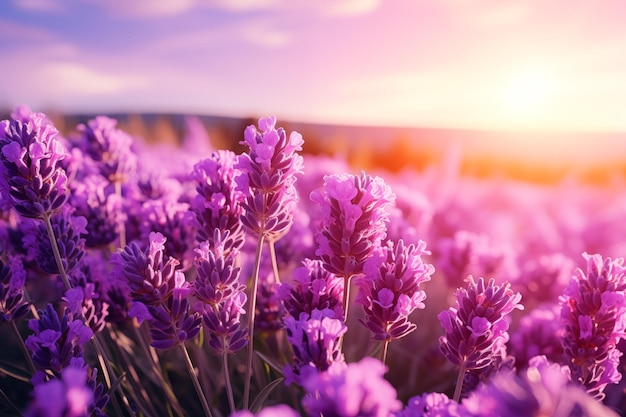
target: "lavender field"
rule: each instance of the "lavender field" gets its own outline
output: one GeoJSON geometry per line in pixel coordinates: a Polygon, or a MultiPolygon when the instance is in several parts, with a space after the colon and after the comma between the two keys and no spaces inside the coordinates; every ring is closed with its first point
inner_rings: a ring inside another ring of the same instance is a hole
{"type": "Polygon", "coordinates": [[[504,175],[468,175],[454,157],[402,169],[393,164],[356,163],[348,157],[358,151],[324,152],[324,141],[309,144],[306,134],[284,129],[274,116],[262,118],[218,142],[193,118],[173,141],[130,135],[105,115],[60,130],[47,116],[18,105],[0,125],[0,415],[33,417],[124,416],[351,417],[626,416],[625,351],[626,345],[626,182],[619,171],[596,182],[568,175],[542,183],[504,175]]]}

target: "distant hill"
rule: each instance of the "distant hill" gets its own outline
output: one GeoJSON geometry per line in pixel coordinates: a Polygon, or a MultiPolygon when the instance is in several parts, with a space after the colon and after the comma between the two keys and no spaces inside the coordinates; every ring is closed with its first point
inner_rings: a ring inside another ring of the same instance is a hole
{"type": "MultiPolygon", "coordinates": [[[[626,133],[596,133],[506,132],[454,129],[387,127],[372,127],[306,123],[279,119],[278,123],[288,131],[297,130],[305,139],[305,152],[345,157],[357,169],[379,167],[395,171],[407,168],[420,170],[430,166],[453,160],[458,163],[462,174],[479,176],[499,176],[541,182],[556,182],[570,175],[591,182],[605,182],[626,177],[626,133]]],[[[186,116],[178,114],[106,114],[118,120],[119,127],[150,142],[162,141],[180,143],[185,134],[186,116]]],[[[242,138],[245,127],[256,122],[255,118],[243,118],[196,115],[206,129],[214,147],[232,149],[238,153],[243,150],[238,143],[242,138]]],[[[61,132],[71,132],[76,125],[92,118],[94,114],[50,115],[61,132]]]]}

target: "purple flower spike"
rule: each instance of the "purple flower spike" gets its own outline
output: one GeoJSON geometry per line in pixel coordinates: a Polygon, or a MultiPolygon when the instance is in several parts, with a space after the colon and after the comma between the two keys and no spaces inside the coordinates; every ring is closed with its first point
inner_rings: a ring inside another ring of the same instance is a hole
{"type": "Polygon", "coordinates": [[[547,361],[545,357],[539,356],[532,359],[529,367],[518,374],[511,372],[500,372],[472,393],[468,398],[463,400],[462,405],[467,417],[484,417],[501,416],[514,417],[543,416],[594,417],[598,416],[609,417],[617,417],[617,413],[592,398],[579,387],[571,384],[568,376],[567,368],[547,361]]]}
{"type": "Polygon", "coordinates": [[[402,404],[396,397],[396,392],[392,385],[383,378],[386,368],[381,362],[374,358],[366,357],[357,363],[343,364],[336,364],[327,371],[311,375],[304,383],[307,394],[301,402],[310,417],[388,417],[402,408],[402,404]]]}
{"type": "Polygon", "coordinates": [[[241,327],[241,316],[246,313],[244,308],[247,298],[242,289],[216,306],[203,305],[199,306],[202,312],[205,325],[208,330],[209,336],[209,345],[216,353],[221,354],[224,352],[233,353],[241,349],[247,345],[248,341],[248,330],[241,327]]]}
{"type": "Polygon", "coordinates": [[[395,417],[471,417],[458,402],[451,400],[446,394],[432,392],[413,397],[408,402],[406,407],[400,412],[395,415],[395,417]]]}
{"type": "Polygon", "coordinates": [[[239,251],[236,247],[232,247],[234,244],[229,235],[229,232],[221,233],[219,229],[215,229],[214,234],[211,240],[201,243],[200,248],[196,250],[196,254],[195,262],[197,273],[196,278],[193,284],[195,290],[194,295],[202,302],[211,306],[215,306],[227,299],[244,290],[246,287],[239,283],[239,276],[240,268],[235,266],[239,251]]]}
{"type": "Polygon", "coordinates": [[[339,346],[339,341],[342,335],[346,332],[347,328],[341,319],[335,318],[332,310],[313,310],[311,315],[302,312],[297,319],[290,316],[284,318],[284,323],[288,340],[291,344],[294,355],[294,365],[286,365],[284,373],[286,384],[296,383],[302,385],[310,375],[328,370],[331,365],[337,363],[344,364],[344,359],[339,346]]]}
{"type": "Polygon", "coordinates": [[[24,297],[24,286],[26,278],[26,273],[21,258],[15,257],[10,260],[10,264],[6,265],[0,260],[0,324],[20,319],[26,315],[29,310],[29,306],[24,297]]]}
{"type": "Polygon", "coordinates": [[[334,311],[334,318],[339,318],[343,316],[343,307],[342,303],[343,293],[343,279],[327,271],[323,266],[322,262],[317,260],[304,259],[302,267],[295,269],[293,273],[293,282],[283,283],[278,287],[277,293],[283,302],[286,309],[292,317],[300,317],[300,313],[312,314],[313,310],[321,310],[328,309],[334,311]]]}
{"type": "Polygon", "coordinates": [[[87,220],[87,227],[86,246],[90,248],[102,247],[113,242],[118,238],[120,224],[127,220],[122,207],[122,197],[116,194],[113,185],[101,175],[96,174],[87,176],[80,181],[72,182],[72,194],[70,198],[71,205],[76,208],[75,215],[84,216],[87,220]]]}
{"type": "Polygon", "coordinates": [[[42,218],[58,210],[65,203],[67,196],[66,183],[68,178],[59,163],[67,153],[59,138],[59,134],[57,130],[42,113],[31,113],[27,116],[21,113],[22,120],[4,120],[0,122],[0,189],[8,192],[8,199],[17,212],[25,217],[34,218],[42,218]]]}
{"type": "Polygon", "coordinates": [[[177,280],[184,280],[184,276],[177,276],[175,268],[179,265],[179,261],[171,257],[164,261],[164,252],[166,240],[162,234],[152,232],[149,236],[150,246],[143,252],[136,242],[131,242],[121,253],[117,253],[112,256],[111,261],[116,267],[114,271],[119,277],[127,281],[132,298],[145,304],[158,306],[166,301],[173,293],[177,280]]]}
{"type": "Polygon", "coordinates": [[[74,358],[83,358],[83,347],[93,336],[92,330],[84,324],[82,320],[74,318],[78,312],[66,308],[61,318],[50,303],[44,311],[39,311],[40,318],[29,320],[28,326],[34,333],[26,339],[25,344],[31,352],[35,366],[42,372],[51,371],[56,377],[60,377],[61,371],[69,365],[74,358]]]}
{"type": "MultiPolygon", "coordinates": [[[[85,253],[85,240],[87,221],[83,216],[74,216],[70,207],[66,206],[61,212],[54,215],[50,219],[59,250],[62,264],[66,272],[70,272],[79,264],[85,253]]],[[[55,260],[53,251],[45,225],[38,222],[33,222],[27,226],[23,240],[24,245],[28,252],[29,257],[33,258],[36,262],[38,267],[44,272],[48,274],[58,274],[59,270],[55,260]]]]}
{"type": "Polygon", "coordinates": [[[578,268],[561,300],[561,319],[565,327],[565,333],[563,338],[564,360],[570,367],[572,380],[586,388],[591,395],[599,399],[604,398],[604,390],[607,384],[620,382],[622,376],[618,369],[621,352],[617,348],[618,342],[626,337],[626,267],[622,258],[613,259],[584,253],[583,256],[587,262],[586,273],[578,268]]]}
{"type": "Polygon", "coordinates": [[[157,306],[149,306],[148,308],[152,317],[150,321],[150,327],[152,340],[151,345],[156,348],[163,349],[167,349],[184,342],[193,338],[199,333],[202,322],[200,314],[195,312],[191,312],[187,297],[191,290],[185,286],[175,288],[171,297],[169,297],[166,304],[157,306]]]}
{"type": "Polygon", "coordinates": [[[386,208],[395,201],[395,196],[389,186],[380,177],[371,177],[362,172],[361,175],[339,174],[325,176],[323,189],[312,192],[311,199],[322,207],[321,229],[316,238],[319,246],[316,252],[328,271],[345,278],[361,273],[365,262],[386,236],[386,225],[389,215],[386,208]]]}
{"type": "Polygon", "coordinates": [[[110,181],[122,183],[131,175],[135,172],[137,164],[137,159],[132,149],[132,138],[125,132],[116,128],[117,121],[105,116],[99,116],[85,123],[80,125],[76,128],[83,134],[79,145],[84,153],[93,159],[97,164],[101,174],[110,181]]]}
{"type": "Polygon", "coordinates": [[[409,315],[417,308],[424,309],[425,292],[420,289],[420,284],[430,280],[434,270],[433,266],[422,261],[421,256],[431,253],[425,249],[426,243],[420,240],[417,245],[405,245],[401,239],[396,245],[390,241],[365,262],[363,270],[364,276],[354,281],[360,289],[355,302],[364,306],[365,314],[365,320],[360,320],[373,334],[373,339],[381,341],[388,341],[404,337],[415,329],[416,325],[409,321],[409,315]]]}
{"type": "MultiPolygon", "coordinates": [[[[450,362],[461,367],[460,376],[464,375],[466,370],[473,371],[475,377],[477,372],[488,372],[498,358],[502,357],[506,351],[505,344],[508,340],[508,331],[509,323],[506,316],[516,309],[524,309],[520,303],[521,295],[510,288],[510,284],[496,285],[495,280],[491,279],[486,283],[481,276],[476,282],[471,275],[468,279],[468,288],[459,288],[456,293],[457,306],[442,312],[437,316],[446,334],[440,337],[439,342],[440,350],[450,362]]],[[[463,384],[458,384],[454,400],[458,399],[463,384]]]]}
{"type": "Polygon", "coordinates": [[[293,132],[287,137],[285,130],[281,128],[275,129],[276,118],[272,117],[259,119],[259,130],[253,125],[248,126],[244,133],[244,140],[240,143],[248,147],[249,153],[241,154],[235,168],[239,169],[242,174],[236,177],[237,189],[244,194],[245,199],[242,203],[244,210],[241,220],[243,224],[248,230],[257,235],[263,234],[273,240],[277,240],[288,231],[292,224],[293,214],[298,197],[295,187],[296,174],[302,173],[303,165],[303,158],[296,152],[302,150],[303,138],[298,132],[293,132]]]}
{"type": "Polygon", "coordinates": [[[243,210],[241,204],[244,199],[243,193],[236,189],[235,178],[242,173],[234,167],[237,161],[236,155],[231,151],[216,151],[210,157],[199,162],[195,166],[191,176],[196,185],[197,195],[192,202],[191,207],[196,216],[197,226],[197,240],[202,241],[213,239],[214,230],[218,229],[223,232],[228,231],[236,247],[240,248],[244,241],[244,234],[240,217],[243,210]]]}

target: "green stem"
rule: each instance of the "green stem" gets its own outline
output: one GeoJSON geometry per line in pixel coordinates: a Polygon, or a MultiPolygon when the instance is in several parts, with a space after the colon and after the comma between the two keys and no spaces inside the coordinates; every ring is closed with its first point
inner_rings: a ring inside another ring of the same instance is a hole
{"type": "Polygon", "coordinates": [[[205,416],[212,417],[212,413],[210,407],[202,389],[197,375],[190,357],[187,349],[183,342],[178,346],[180,346],[184,357],[188,372],[192,380],[194,387],[202,405],[204,412],[205,416]]]}
{"type": "Polygon", "coordinates": [[[36,371],[36,368],[33,362],[32,357],[25,344],[15,322],[16,321],[11,320],[12,328],[18,340],[18,344],[19,344],[27,363],[30,370],[33,375],[36,371]]]}
{"type": "Polygon", "coordinates": [[[51,222],[51,216],[47,213],[43,218],[51,245],[59,273],[64,283],[66,289],[68,290],[72,288],[63,264],[58,245],[51,222]]]}
{"type": "Polygon", "coordinates": [[[225,377],[225,380],[230,409],[231,414],[235,412],[235,407],[233,390],[229,372],[228,363],[228,353],[225,349],[222,353],[222,359],[223,369],[225,377]]]}
{"type": "Polygon", "coordinates": [[[386,366],[386,360],[388,351],[389,341],[388,339],[383,342],[382,354],[381,355],[381,360],[384,366],[385,364],[386,366]]]}
{"type": "MultiPolygon", "coordinates": [[[[118,225],[119,229],[119,248],[124,249],[126,245],[126,235],[125,222],[122,218],[122,220],[120,220],[118,225]]],[[[122,185],[120,181],[115,181],[114,184],[116,194],[122,199],[122,185]]]]}
{"type": "Polygon", "coordinates": [[[275,249],[274,240],[270,239],[269,241],[268,239],[270,255],[275,280],[275,284],[280,284],[280,280],[278,267],[277,262],[275,249]]]}
{"type": "Polygon", "coordinates": [[[259,236],[256,251],[254,268],[252,278],[248,314],[248,333],[249,337],[247,351],[247,357],[245,378],[244,393],[243,407],[246,411],[249,406],[250,389],[253,354],[254,326],[256,307],[257,290],[259,274],[262,249],[264,238],[264,234],[260,232],[259,236]]]}
{"type": "Polygon", "coordinates": [[[465,363],[463,363],[460,368],[456,383],[453,399],[454,401],[459,402],[460,400],[463,384],[464,377],[466,369],[466,367],[465,363]]]}

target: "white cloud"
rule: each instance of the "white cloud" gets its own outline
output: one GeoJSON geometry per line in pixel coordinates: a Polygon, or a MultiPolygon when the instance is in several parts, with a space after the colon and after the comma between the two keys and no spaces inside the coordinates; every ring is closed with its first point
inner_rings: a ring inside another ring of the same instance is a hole
{"type": "Polygon", "coordinates": [[[278,48],[286,45],[290,42],[290,37],[288,33],[274,27],[268,21],[252,21],[244,24],[240,29],[241,37],[248,42],[257,45],[270,48],[278,48]]]}
{"type": "Polygon", "coordinates": [[[352,16],[366,14],[373,12],[381,5],[381,0],[334,0],[330,1],[317,3],[322,7],[324,12],[333,16],[352,16]]]}

